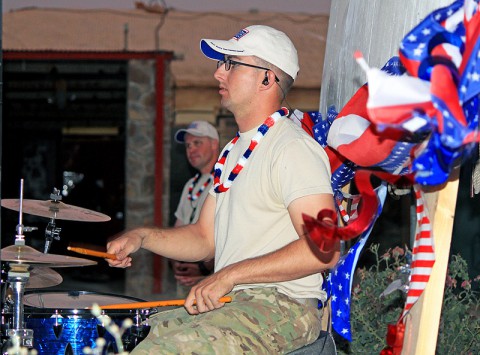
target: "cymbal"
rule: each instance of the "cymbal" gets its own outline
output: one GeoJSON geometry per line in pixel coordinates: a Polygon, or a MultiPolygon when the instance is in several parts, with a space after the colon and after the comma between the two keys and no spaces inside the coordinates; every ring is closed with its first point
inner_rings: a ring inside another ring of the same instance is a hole
{"type": "MultiPolygon", "coordinates": [[[[46,200],[47,201],[39,200],[34,200],[24,199],[22,205],[22,211],[25,213],[38,216],[63,220],[68,220],[88,222],[103,222],[108,221],[112,218],[104,214],[91,210],[66,204],[60,201],[46,200]]],[[[19,199],[1,199],[1,206],[12,210],[19,211],[20,207],[19,199]]]]}
{"type": "Polygon", "coordinates": [[[51,269],[46,267],[42,267],[38,266],[39,267],[33,267],[30,271],[30,276],[25,286],[26,289],[40,288],[44,288],[51,287],[59,285],[63,281],[63,277],[57,272],[51,269]]]}
{"type": "Polygon", "coordinates": [[[33,248],[25,245],[13,245],[1,249],[0,260],[5,261],[23,264],[29,264],[47,267],[74,267],[96,265],[96,261],[81,258],[52,254],[41,253],[33,248]]]}

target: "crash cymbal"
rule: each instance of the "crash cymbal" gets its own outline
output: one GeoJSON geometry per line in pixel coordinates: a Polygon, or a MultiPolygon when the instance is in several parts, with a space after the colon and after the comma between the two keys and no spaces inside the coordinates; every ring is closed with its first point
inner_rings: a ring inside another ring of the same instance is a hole
{"type": "MultiPolygon", "coordinates": [[[[39,200],[34,200],[24,199],[22,205],[22,211],[25,213],[38,216],[63,220],[67,220],[87,222],[103,222],[108,221],[112,218],[104,214],[91,210],[66,204],[60,201],[46,200],[47,201],[39,200]]],[[[19,211],[19,199],[2,199],[1,204],[4,207],[12,210],[19,211]]]]}
{"type": "Polygon", "coordinates": [[[42,267],[38,266],[33,268],[30,271],[30,276],[25,286],[26,289],[43,288],[51,287],[59,285],[63,280],[62,276],[57,272],[51,269],[46,267],[42,267]]]}
{"type": "Polygon", "coordinates": [[[75,267],[93,265],[97,265],[96,261],[81,258],[52,254],[48,254],[42,253],[29,246],[21,245],[13,245],[1,249],[0,259],[4,261],[23,264],[36,265],[44,267],[75,267]]]}

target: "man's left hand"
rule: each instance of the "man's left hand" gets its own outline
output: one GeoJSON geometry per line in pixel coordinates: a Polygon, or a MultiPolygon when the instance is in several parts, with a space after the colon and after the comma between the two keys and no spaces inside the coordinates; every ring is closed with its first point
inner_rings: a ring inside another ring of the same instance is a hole
{"type": "Polygon", "coordinates": [[[195,314],[204,313],[224,306],[224,303],[218,301],[219,299],[227,294],[232,290],[234,286],[233,282],[228,279],[228,272],[224,269],[205,278],[192,287],[189,294],[186,299],[184,307],[186,308],[187,312],[193,315],[195,314]]]}

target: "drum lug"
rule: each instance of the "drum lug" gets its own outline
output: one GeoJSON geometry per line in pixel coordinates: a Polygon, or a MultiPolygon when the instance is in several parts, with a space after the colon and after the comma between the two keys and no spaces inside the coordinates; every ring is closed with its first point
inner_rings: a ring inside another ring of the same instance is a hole
{"type": "Polygon", "coordinates": [[[106,350],[107,354],[115,354],[119,352],[117,350],[114,342],[109,342],[111,343],[108,343],[106,350]]]}
{"type": "Polygon", "coordinates": [[[70,343],[68,343],[65,349],[64,355],[75,355],[72,347],[70,343]]]}
{"type": "Polygon", "coordinates": [[[55,323],[52,325],[53,331],[55,335],[56,338],[59,339],[62,331],[63,329],[63,324],[61,323],[59,323],[59,319],[63,318],[58,312],[58,310],[55,310],[55,314],[54,314],[50,317],[55,319],[55,323]]]}
{"type": "Polygon", "coordinates": [[[104,313],[97,317],[97,319],[99,322],[99,324],[97,324],[97,330],[98,336],[103,338],[106,332],[105,324],[108,326],[112,321],[109,316],[104,313]]]}
{"type": "Polygon", "coordinates": [[[61,324],[57,324],[59,325],[53,325],[53,330],[55,335],[57,339],[59,339],[62,331],[63,329],[63,325],[61,324]]]}
{"type": "Polygon", "coordinates": [[[106,328],[102,325],[104,324],[97,324],[97,332],[98,336],[103,338],[106,332],[106,328]]]}
{"type": "Polygon", "coordinates": [[[133,350],[141,341],[145,339],[149,332],[151,327],[148,325],[133,325],[129,330],[129,331],[124,334],[122,338],[124,345],[125,350],[129,352],[133,350]]]}

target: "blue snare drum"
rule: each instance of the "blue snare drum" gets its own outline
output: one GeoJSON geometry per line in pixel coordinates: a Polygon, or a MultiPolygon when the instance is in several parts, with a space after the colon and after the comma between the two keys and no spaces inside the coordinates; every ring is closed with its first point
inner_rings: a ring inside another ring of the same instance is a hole
{"type": "MultiPolygon", "coordinates": [[[[143,300],[126,296],[121,296],[110,294],[81,291],[55,291],[39,292],[25,292],[24,299],[24,309],[25,329],[33,329],[33,347],[41,354],[56,354],[81,355],[85,347],[96,347],[95,340],[101,336],[106,340],[105,353],[118,352],[113,336],[107,332],[99,319],[92,315],[90,310],[86,309],[95,303],[100,306],[114,304],[143,302],[143,300]]],[[[133,321],[133,325],[122,337],[124,350],[130,351],[148,334],[149,326],[142,324],[150,310],[138,309],[119,309],[117,310],[103,310],[104,314],[109,317],[120,327],[125,318],[129,318],[133,321]]]]}

